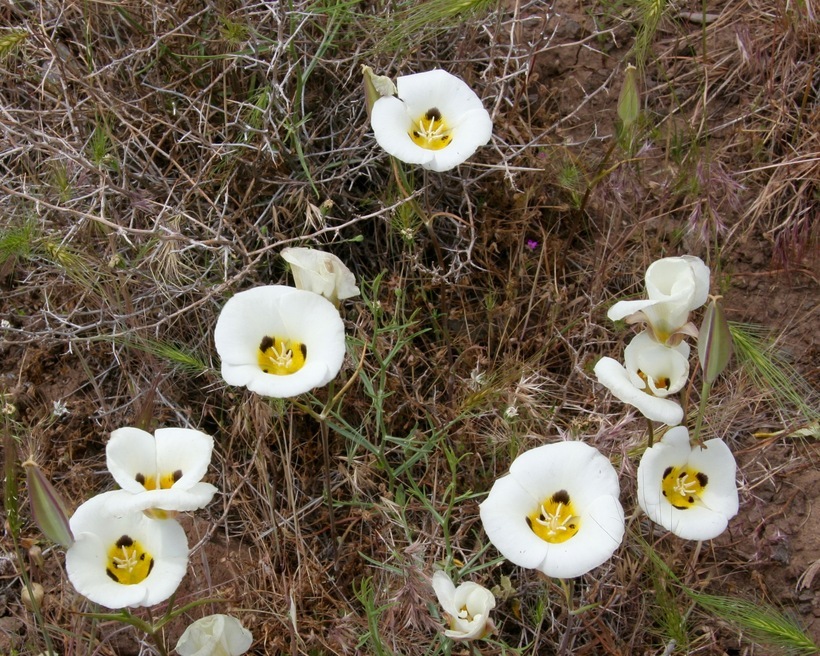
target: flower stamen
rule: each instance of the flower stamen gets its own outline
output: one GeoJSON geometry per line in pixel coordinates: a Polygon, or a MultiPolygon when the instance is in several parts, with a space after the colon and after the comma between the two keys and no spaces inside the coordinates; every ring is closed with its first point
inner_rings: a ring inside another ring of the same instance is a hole
{"type": "Polygon", "coordinates": [[[550,543],[561,543],[573,537],[579,531],[579,522],[571,503],[568,492],[564,490],[559,490],[548,499],[541,503],[538,510],[527,517],[528,524],[533,532],[540,538],[550,543]]]}
{"type": "Polygon", "coordinates": [[[289,375],[301,369],[305,362],[307,351],[305,344],[291,340],[287,340],[276,337],[264,336],[260,343],[257,356],[258,363],[263,372],[275,375],[289,375]]]}
{"type": "Polygon", "coordinates": [[[131,585],[143,582],[152,571],[154,564],[154,558],[135,540],[127,535],[122,535],[109,551],[106,573],[110,579],[123,585],[131,585]]]}
{"type": "Polygon", "coordinates": [[[428,110],[424,115],[413,121],[409,135],[415,144],[423,148],[430,150],[439,150],[445,148],[452,140],[452,131],[447,125],[438,109],[434,107],[428,110]]]}
{"type": "Polygon", "coordinates": [[[708,476],[702,472],[686,468],[667,467],[663,474],[662,485],[662,493],[672,506],[681,510],[685,510],[695,506],[708,483],[708,476]]]}
{"type": "MultiPolygon", "coordinates": [[[[670,385],[670,378],[666,376],[652,379],[651,382],[654,383],[654,388],[659,390],[662,389],[668,390],[670,385]]],[[[650,383],[650,376],[641,370],[637,370],[637,374],[645,383],[650,383]]],[[[643,391],[649,394],[652,394],[652,387],[651,383],[649,389],[643,391]]]]}

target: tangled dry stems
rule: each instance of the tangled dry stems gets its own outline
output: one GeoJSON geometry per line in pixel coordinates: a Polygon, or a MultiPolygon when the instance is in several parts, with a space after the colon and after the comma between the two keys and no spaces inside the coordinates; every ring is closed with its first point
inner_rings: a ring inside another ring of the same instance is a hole
{"type": "MultiPolygon", "coordinates": [[[[816,240],[818,166],[818,30],[808,11],[747,0],[704,28],[665,13],[645,65],[646,124],[637,151],[604,156],[616,136],[614,103],[634,33],[634,16],[601,4],[581,12],[567,3],[513,2],[432,21],[397,3],[84,3],[17,4],[2,7],[0,210],[4,218],[2,311],[12,324],[2,335],[9,379],[1,392],[18,406],[23,452],[36,454],[68,497],[78,501],[101,489],[102,446],[109,431],[147,413],[156,424],[194,425],[218,436],[217,481],[225,494],[195,530],[194,571],[180,601],[203,594],[224,596],[255,632],[259,653],[427,652],[437,639],[427,579],[434,566],[454,557],[486,584],[512,573],[517,593],[498,608],[502,639],[508,646],[554,651],[567,621],[557,590],[494,560],[477,520],[478,497],[521,449],[547,439],[583,437],[612,457],[632,480],[639,429],[620,404],[597,392],[590,370],[598,356],[619,351],[625,339],[604,318],[612,297],[638,291],[645,264],[663,254],[688,251],[707,256],[716,237],[727,251],[738,241],[766,235],[783,261],[796,261],[816,240]],[[319,425],[288,403],[270,403],[221,384],[209,333],[227,296],[255,284],[287,280],[278,250],[292,243],[324,246],[341,256],[364,282],[369,300],[345,307],[353,348],[340,387],[365,352],[360,378],[346,394],[335,421],[360,441],[330,431],[331,471],[336,536],[330,536],[319,425]],[[407,169],[402,180],[370,134],[358,84],[363,62],[390,75],[443,66],[478,89],[496,124],[493,143],[456,172],[434,177],[407,169]],[[50,403],[65,398],[72,414],[56,421],[50,403]],[[445,527],[430,512],[446,513],[455,496],[463,497],[445,527]],[[380,609],[377,637],[365,618],[368,605],[380,609]],[[71,380],[71,389],[53,384],[60,374],[71,380]]],[[[596,604],[571,635],[573,653],[637,653],[656,648],[670,637],[639,591],[647,587],[646,556],[631,546],[578,587],[579,604],[596,604]]],[[[707,429],[732,440],[754,424],[742,378],[727,381],[707,429]]],[[[62,584],[48,613],[89,653],[93,650],[80,599],[62,584]]],[[[690,563],[690,582],[733,554],[731,537],[694,559],[691,546],[664,539],[655,544],[671,562],[690,563]]],[[[718,632],[694,633],[689,653],[720,653],[727,639],[718,632]]],[[[104,625],[103,654],[131,650],[117,628],[104,625]]],[[[767,473],[751,467],[743,493],[748,497],[767,473]]],[[[753,417],[770,412],[763,398],[753,417]]]]}

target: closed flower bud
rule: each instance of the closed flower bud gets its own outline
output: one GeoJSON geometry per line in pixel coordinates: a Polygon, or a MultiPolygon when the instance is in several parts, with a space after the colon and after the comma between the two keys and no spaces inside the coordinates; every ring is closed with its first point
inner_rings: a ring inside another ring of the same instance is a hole
{"type": "Polygon", "coordinates": [[[45,594],[43,586],[35,582],[31,582],[30,587],[23,587],[21,594],[21,601],[26,609],[33,612],[35,608],[41,607],[45,594]]]}
{"type": "Polygon", "coordinates": [[[700,331],[698,343],[698,356],[707,383],[711,385],[725,368],[732,354],[733,349],[731,333],[722,307],[718,302],[718,298],[712,296],[710,302],[705,312],[703,321],[700,331]]]}
{"type": "Polygon", "coordinates": [[[44,535],[54,542],[66,548],[70,547],[75,541],[69,525],[68,515],[65,503],[39,467],[34,461],[29,459],[23,465],[26,471],[28,491],[33,519],[44,535]]]}

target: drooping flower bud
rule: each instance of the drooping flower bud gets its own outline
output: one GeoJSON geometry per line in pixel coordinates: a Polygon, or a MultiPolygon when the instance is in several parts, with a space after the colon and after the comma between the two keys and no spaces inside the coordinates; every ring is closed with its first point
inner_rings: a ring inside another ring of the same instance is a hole
{"type": "Polygon", "coordinates": [[[70,547],[75,540],[69,525],[68,514],[65,503],[59,494],[46,477],[40,468],[33,460],[29,459],[23,463],[26,473],[28,491],[33,519],[44,535],[54,542],[66,548],[70,547]]]}

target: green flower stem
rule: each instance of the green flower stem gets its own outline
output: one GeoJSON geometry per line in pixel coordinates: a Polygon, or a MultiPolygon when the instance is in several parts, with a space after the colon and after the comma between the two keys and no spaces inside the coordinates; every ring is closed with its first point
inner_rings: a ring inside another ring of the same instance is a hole
{"type": "Polygon", "coordinates": [[[316,419],[319,423],[322,445],[323,461],[324,494],[328,512],[328,526],[331,539],[332,559],[336,563],[337,535],[332,493],[332,486],[330,474],[330,458],[328,418],[333,406],[341,394],[347,389],[347,385],[341,390],[339,395],[334,395],[334,385],[335,381],[331,381],[328,386],[328,400],[320,414],[313,409],[294,400],[293,405],[301,409],[316,419]]]}
{"type": "Polygon", "coordinates": [[[168,656],[168,652],[158,627],[153,624],[135,616],[126,609],[124,609],[118,613],[84,613],[81,615],[104,621],[117,621],[135,627],[151,638],[161,656],[168,656]]]}
{"type": "Polygon", "coordinates": [[[333,508],[332,486],[330,472],[330,458],[328,424],[323,412],[320,421],[320,430],[322,443],[323,457],[323,468],[325,500],[327,505],[329,522],[329,528],[332,546],[331,555],[334,562],[338,563],[336,558],[337,538],[334,506],[333,508]]]}
{"type": "Polygon", "coordinates": [[[429,193],[429,173],[427,169],[422,169],[423,177],[424,208],[413,198],[413,194],[410,189],[411,185],[404,173],[399,162],[395,157],[391,156],[391,163],[396,183],[400,191],[424,225],[430,239],[441,274],[439,282],[439,301],[438,316],[442,318],[440,322],[435,313],[431,313],[431,319],[434,325],[441,333],[446,346],[450,362],[454,361],[451,338],[447,324],[449,313],[449,287],[445,284],[444,275],[446,268],[442,249],[433,224],[436,216],[454,216],[448,213],[431,211],[429,193]]]}
{"type": "Polygon", "coordinates": [[[217,598],[205,598],[190,602],[174,610],[169,609],[163,617],[154,624],[155,629],[159,629],[172,620],[196,607],[214,603],[226,603],[229,599],[217,598]]]}
{"type": "Polygon", "coordinates": [[[325,406],[320,417],[324,421],[329,415],[332,410],[351,387],[353,383],[358,377],[364,365],[364,360],[367,353],[367,344],[363,342],[362,349],[362,353],[356,369],[353,374],[338,393],[334,396],[332,396],[325,406]]]}
{"type": "Polygon", "coordinates": [[[144,620],[132,614],[127,608],[115,613],[105,613],[93,612],[80,614],[83,616],[102,621],[115,621],[130,625],[146,634],[154,643],[161,656],[168,656],[168,651],[161,633],[164,626],[169,622],[196,607],[213,603],[224,603],[228,600],[221,598],[207,598],[196,600],[177,608],[173,608],[173,596],[169,606],[169,610],[156,622],[144,620]]]}
{"type": "Polygon", "coordinates": [[[702,386],[701,393],[693,439],[696,444],[702,445],[703,441],[701,437],[701,429],[707,403],[711,388],[711,384],[704,379],[702,386]]]}
{"type": "Polygon", "coordinates": [[[563,635],[557,652],[558,656],[563,656],[569,653],[570,638],[574,627],[574,619],[576,614],[573,610],[573,605],[572,600],[574,593],[574,579],[558,579],[561,587],[564,593],[567,612],[567,618],[565,630],[563,635]]]}
{"type": "Polygon", "coordinates": [[[22,523],[20,518],[19,509],[18,469],[17,448],[16,442],[8,426],[9,420],[5,419],[3,430],[3,439],[5,455],[4,464],[5,485],[4,490],[4,506],[6,513],[6,523],[12,538],[12,548],[20,565],[19,572],[29,596],[32,612],[45,642],[47,654],[51,656],[57,654],[49,633],[41,607],[34,594],[31,578],[23,564],[25,560],[19,540],[22,523]]]}
{"type": "Polygon", "coordinates": [[[647,418],[647,429],[648,447],[652,448],[654,441],[654,430],[653,425],[651,420],[647,418]]]}

